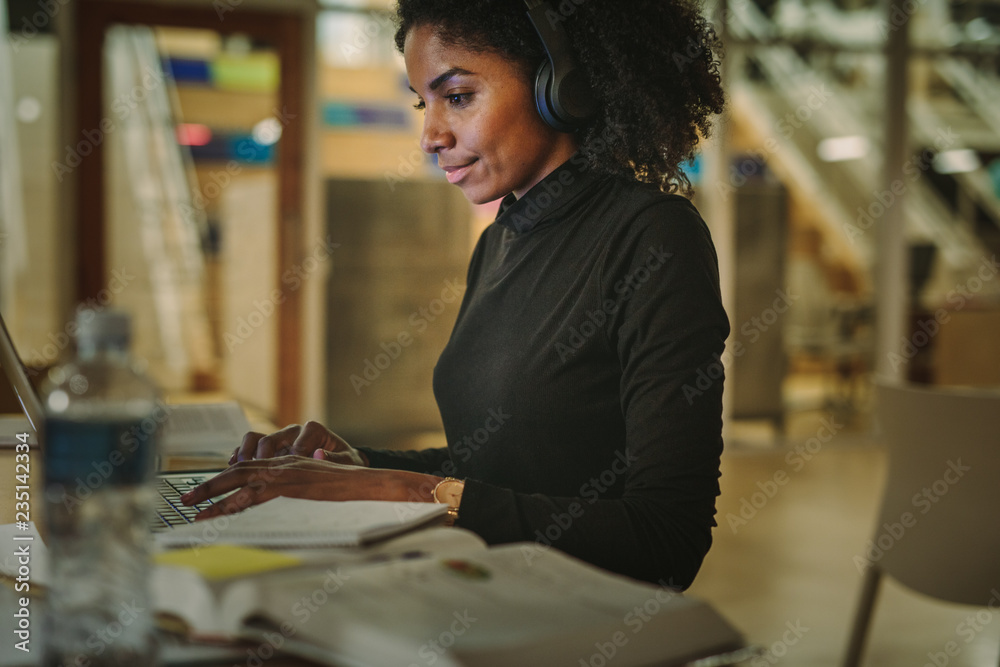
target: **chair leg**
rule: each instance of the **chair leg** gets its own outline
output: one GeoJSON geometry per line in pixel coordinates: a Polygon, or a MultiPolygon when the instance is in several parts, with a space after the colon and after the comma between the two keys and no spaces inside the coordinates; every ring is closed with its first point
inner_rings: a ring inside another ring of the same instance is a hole
{"type": "Polygon", "coordinates": [[[866,640],[874,605],[878,592],[882,574],[880,569],[875,565],[870,565],[865,575],[846,654],[843,664],[844,667],[859,667],[866,640]]]}

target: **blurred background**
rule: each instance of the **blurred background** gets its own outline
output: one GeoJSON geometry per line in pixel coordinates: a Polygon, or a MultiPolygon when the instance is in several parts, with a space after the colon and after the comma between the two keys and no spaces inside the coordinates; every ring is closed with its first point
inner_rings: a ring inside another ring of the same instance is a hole
{"type": "MultiPolygon", "coordinates": [[[[5,171],[2,307],[29,365],[49,365],[69,348],[64,331],[77,302],[122,306],[136,314],[137,353],[164,387],[181,392],[221,391],[283,423],[318,417],[356,441],[387,446],[440,429],[430,388],[431,370],[453,323],[470,250],[497,205],[470,206],[417,144],[421,121],[394,45],[390,2],[186,3],[9,0],[5,171]]],[[[1000,281],[990,260],[1000,246],[1000,109],[998,4],[915,0],[894,13],[882,4],[735,0],[706,10],[725,39],[728,109],[688,172],[723,259],[723,284],[734,329],[727,356],[729,417],[759,426],[749,433],[773,438],[803,411],[828,408],[849,419],[864,419],[868,394],[865,380],[883,358],[887,373],[926,384],[1000,385],[1000,281]],[[907,32],[901,70],[889,38],[907,32]],[[886,156],[891,150],[903,169],[887,180],[886,156]],[[879,347],[879,323],[901,337],[879,347]]]]}
{"type": "MultiPolygon", "coordinates": [[[[446,445],[431,388],[432,370],[457,314],[470,251],[498,205],[471,206],[418,147],[421,119],[394,46],[391,3],[377,0],[159,0],[5,0],[7,44],[0,65],[0,308],[27,364],[43,369],[72,352],[72,313],[79,304],[121,307],[133,313],[136,357],[172,395],[234,398],[275,424],[320,420],[354,444],[402,448],[446,445]]],[[[713,600],[756,640],[770,647],[797,618],[811,615],[811,634],[768,655],[769,664],[832,664],[845,639],[858,576],[850,560],[871,534],[886,462],[872,417],[872,378],[945,386],[1000,388],[1000,4],[994,0],[810,0],[730,0],[704,8],[725,43],[724,79],[730,103],[688,171],[719,251],[724,297],[733,327],[726,357],[726,451],[717,543],[694,590],[713,600]],[[809,452],[808,465],[749,527],[726,522],[744,499],[825,427],[834,435],[809,452]],[[802,571],[821,588],[792,586],[802,571]],[[752,593],[740,593],[748,577],[759,579],[752,593]]],[[[900,593],[892,639],[881,640],[878,664],[918,664],[953,631],[961,610],[931,608],[900,618],[917,603],[900,593]]],[[[950,665],[996,664],[998,623],[984,633],[950,665]]],[[[663,67],[683,66],[684,53],[663,67]]]]}

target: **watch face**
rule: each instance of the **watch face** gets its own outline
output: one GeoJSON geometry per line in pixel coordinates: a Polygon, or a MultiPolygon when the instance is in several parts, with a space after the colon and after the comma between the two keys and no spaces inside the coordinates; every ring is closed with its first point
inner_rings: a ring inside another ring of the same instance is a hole
{"type": "Polygon", "coordinates": [[[464,482],[459,480],[445,480],[438,485],[435,494],[435,501],[448,504],[453,507],[458,505],[464,488],[464,482]]]}

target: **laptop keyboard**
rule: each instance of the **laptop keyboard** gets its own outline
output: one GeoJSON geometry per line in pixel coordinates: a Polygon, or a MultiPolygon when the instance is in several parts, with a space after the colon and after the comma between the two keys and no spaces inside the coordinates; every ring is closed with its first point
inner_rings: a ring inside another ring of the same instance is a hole
{"type": "Polygon", "coordinates": [[[157,518],[154,522],[152,528],[155,533],[176,526],[194,522],[194,518],[197,513],[213,504],[211,500],[190,506],[183,505],[179,497],[211,477],[208,475],[193,475],[189,477],[157,478],[157,490],[160,496],[157,500],[156,510],[157,518]]]}

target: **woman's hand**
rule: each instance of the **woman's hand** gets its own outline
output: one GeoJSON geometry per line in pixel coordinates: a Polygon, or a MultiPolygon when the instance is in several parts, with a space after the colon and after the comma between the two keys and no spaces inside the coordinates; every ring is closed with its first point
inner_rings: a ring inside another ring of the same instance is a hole
{"type": "Polygon", "coordinates": [[[265,459],[289,455],[305,456],[346,465],[368,467],[369,462],[363,454],[352,447],[344,440],[315,421],[308,421],[303,425],[291,425],[274,433],[267,435],[251,431],[245,435],[242,444],[234,452],[230,459],[229,464],[256,459],[265,459]]]}
{"type": "Polygon", "coordinates": [[[196,515],[196,521],[236,512],[279,496],[332,501],[357,500],[389,500],[411,502],[433,502],[432,491],[441,478],[436,476],[395,470],[362,468],[294,455],[262,460],[239,461],[181,497],[184,505],[192,505],[231,491],[236,491],[196,515]]]}

